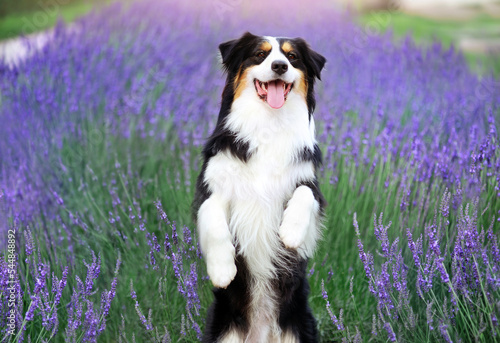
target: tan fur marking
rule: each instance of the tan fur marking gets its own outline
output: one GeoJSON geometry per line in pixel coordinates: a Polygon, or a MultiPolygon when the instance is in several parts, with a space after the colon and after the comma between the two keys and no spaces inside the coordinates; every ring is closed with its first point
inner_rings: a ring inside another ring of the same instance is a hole
{"type": "Polygon", "coordinates": [[[293,50],[293,48],[291,44],[287,41],[285,41],[282,45],[282,47],[281,47],[284,52],[287,53],[293,50]]]}
{"type": "Polygon", "coordinates": [[[242,72],[241,67],[234,81],[234,90],[235,88],[234,96],[234,100],[236,100],[247,86],[247,75],[249,68],[243,71],[242,72]]]}
{"type": "Polygon", "coordinates": [[[260,49],[265,51],[267,52],[271,50],[272,49],[272,45],[267,41],[265,41],[261,44],[260,49]]]}
{"type": "Polygon", "coordinates": [[[307,92],[308,90],[306,81],[304,73],[300,70],[297,69],[297,70],[300,74],[300,78],[298,82],[297,89],[298,92],[303,96],[305,101],[307,101],[307,92]]]}

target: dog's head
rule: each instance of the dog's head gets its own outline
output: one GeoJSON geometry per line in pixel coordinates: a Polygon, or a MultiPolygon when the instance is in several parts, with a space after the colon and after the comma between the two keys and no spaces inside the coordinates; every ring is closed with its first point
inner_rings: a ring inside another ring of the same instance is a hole
{"type": "Polygon", "coordinates": [[[320,75],[326,61],[324,57],[311,49],[307,43],[301,38],[278,38],[266,36],[256,36],[247,32],[241,38],[223,43],[219,46],[223,65],[228,74],[225,92],[230,92],[234,101],[243,95],[252,100],[266,102],[272,109],[279,109],[285,105],[290,96],[299,96],[306,102],[310,115],[314,110],[315,105],[314,92],[314,86],[315,78],[320,79],[320,75]]]}

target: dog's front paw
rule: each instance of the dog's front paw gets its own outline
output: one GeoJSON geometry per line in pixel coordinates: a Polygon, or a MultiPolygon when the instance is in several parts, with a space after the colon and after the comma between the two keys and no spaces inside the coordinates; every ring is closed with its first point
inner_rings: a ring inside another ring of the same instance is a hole
{"type": "Polygon", "coordinates": [[[210,278],[214,286],[220,288],[226,288],[231,282],[234,278],[237,271],[236,266],[234,261],[235,251],[234,247],[229,243],[230,247],[218,248],[211,252],[207,257],[207,271],[210,278]]]}
{"type": "Polygon", "coordinates": [[[309,227],[310,215],[306,214],[301,211],[298,211],[294,213],[289,211],[285,211],[284,218],[279,230],[279,234],[282,241],[287,248],[296,249],[300,247],[300,246],[305,240],[308,228],[309,227]]]}

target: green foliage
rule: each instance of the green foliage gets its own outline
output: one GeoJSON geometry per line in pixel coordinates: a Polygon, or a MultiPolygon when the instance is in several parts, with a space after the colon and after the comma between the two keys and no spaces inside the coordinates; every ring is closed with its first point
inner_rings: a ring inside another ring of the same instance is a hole
{"type": "Polygon", "coordinates": [[[72,22],[91,11],[95,6],[96,1],[91,2],[79,0],[73,1],[60,1],[54,0],[46,5],[41,1],[36,2],[32,1],[19,1],[16,5],[12,4],[6,8],[2,8],[3,14],[0,11],[0,40],[11,38],[22,35],[28,35],[32,33],[45,30],[54,26],[60,18],[67,23],[72,22]]]}
{"type": "MultiPolygon", "coordinates": [[[[459,20],[433,19],[396,11],[385,11],[383,12],[371,12],[361,15],[358,20],[368,35],[373,29],[380,33],[390,29],[395,36],[401,39],[409,35],[418,43],[424,45],[428,45],[438,41],[446,47],[452,45],[457,46],[461,38],[472,38],[494,42],[495,46],[498,47],[499,35],[500,19],[490,16],[481,15],[469,20],[459,20]]],[[[466,51],[465,56],[471,67],[480,73],[494,71],[495,75],[500,76],[500,65],[498,55],[499,51],[493,51],[489,54],[466,51]]]]}

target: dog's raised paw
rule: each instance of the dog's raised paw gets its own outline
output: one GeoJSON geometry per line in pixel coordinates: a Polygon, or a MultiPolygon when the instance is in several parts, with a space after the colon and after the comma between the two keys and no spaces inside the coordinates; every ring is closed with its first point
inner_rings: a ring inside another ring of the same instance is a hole
{"type": "Polygon", "coordinates": [[[293,213],[288,211],[285,215],[282,223],[279,230],[279,234],[282,241],[287,248],[294,249],[298,249],[305,240],[309,224],[309,218],[311,217],[302,213],[293,213]]]}
{"type": "Polygon", "coordinates": [[[219,249],[213,252],[207,256],[207,271],[210,278],[214,286],[220,288],[227,288],[227,287],[235,277],[237,271],[236,266],[234,260],[234,247],[231,249],[219,249]]]}
{"type": "Polygon", "coordinates": [[[297,228],[291,228],[283,227],[283,225],[280,229],[280,237],[282,241],[287,248],[293,249],[297,249],[304,241],[305,237],[305,230],[301,230],[297,228]]]}
{"type": "Polygon", "coordinates": [[[219,263],[212,263],[208,265],[208,273],[211,280],[214,286],[220,288],[227,288],[236,275],[237,270],[234,262],[225,264],[219,263]]]}

